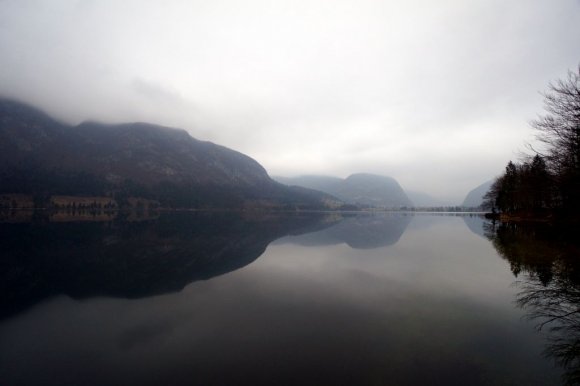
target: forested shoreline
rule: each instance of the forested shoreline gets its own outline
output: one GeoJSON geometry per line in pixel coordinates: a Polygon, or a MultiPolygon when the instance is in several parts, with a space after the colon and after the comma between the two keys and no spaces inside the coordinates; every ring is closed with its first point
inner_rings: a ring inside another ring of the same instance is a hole
{"type": "Polygon", "coordinates": [[[496,179],[484,199],[484,208],[492,212],[492,216],[509,220],[569,220],[578,221],[580,217],[580,64],[575,71],[569,71],[567,77],[550,84],[548,90],[544,95],[545,114],[532,122],[532,127],[538,131],[536,137],[543,148],[537,149],[529,145],[534,154],[520,163],[509,162],[503,174],[496,179]]]}

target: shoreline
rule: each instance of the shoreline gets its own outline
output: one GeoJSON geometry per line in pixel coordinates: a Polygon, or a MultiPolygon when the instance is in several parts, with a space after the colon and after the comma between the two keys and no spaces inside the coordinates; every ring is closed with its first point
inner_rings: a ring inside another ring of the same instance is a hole
{"type": "Polygon", "coordinates": [[[486,219],[508,223],[536,223],[559,224],[580,224],[580,217],[572,215],[567,215],[554,212],[534,213],[490,213],[488,212],[484,214],[486,219]]]}

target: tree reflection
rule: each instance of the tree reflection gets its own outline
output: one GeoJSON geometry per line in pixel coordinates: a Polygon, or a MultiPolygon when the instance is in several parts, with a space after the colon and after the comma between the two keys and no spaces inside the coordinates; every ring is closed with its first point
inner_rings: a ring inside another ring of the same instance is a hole
{"type": "Polygon", "coordinates": [[[499,224],[491,223],[486,225],[486,234],[500,255],[508,261],[512,271],[517,278],[518,293],[516,300],[517,305],[526,311],[526,318],[535,322],[537,330],[544,332],[548,338],[544,354],[554,359],[557,364],[565,369],[564,378],[565,384],[580,384],[580,260],[580,246],[576,238],[579,233],[577,228],[562,228],[539,224],[499,224]]]}

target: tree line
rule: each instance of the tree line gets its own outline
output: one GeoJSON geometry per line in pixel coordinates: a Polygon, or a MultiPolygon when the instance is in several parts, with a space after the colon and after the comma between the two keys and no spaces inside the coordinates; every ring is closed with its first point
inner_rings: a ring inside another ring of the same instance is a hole
{"type": "Polygon", "coordinates": [[[549,85],[549,89],[544,95],[545,114],[532,122],[532,127],[537,130],[537,138],[542,146],[541,150],[530,147],[536,154],[520,163],[509,162],[503,174],[497,178],[484,198],[484,207],[493,211],[509,214],[545,215],[549,213],[561,213],[575,216],[580,214],[580,64],[576,71],[569,71],[567,77],[549,85]]]}

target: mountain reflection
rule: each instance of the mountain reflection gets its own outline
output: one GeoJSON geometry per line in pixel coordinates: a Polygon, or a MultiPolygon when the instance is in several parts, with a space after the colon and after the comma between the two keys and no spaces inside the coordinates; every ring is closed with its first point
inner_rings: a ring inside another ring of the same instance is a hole
{"type": "Polygon", "coordinates": [[[486,237],[484,227],[485,220],[484,216],[476,214],[471,214],[467,215],[463,215],[462,218],[465,224],[471,232],[475,234],[484,238],[486,237]]]}
{"type": "Polygon", "coordinates": [[[276,242],[279,243],[291,243],[306,246],[322,246],[339,244],[344,243],[354,249],[373,249],[393,245],[398,241],[405,231],[412,219],[412,215],[404,214],[363,214],[361,215],[352,215],[333,225],[319,231],[297,236],[290,236],[276,242]]]}
{"type": "Polygon", "coordinates": [[[158,219],[146,221],[129,221],[119,219],[107,222],[77,222],[55,223],[46,219],[29,222],[0,224],[0,288],[2,295],[0,302],[0,317],[11,315],[50,296],[63,294],[76,298],[104,296],[136,298],[178,291],[193,281],[208,279],[246,266],[259,257],[271,241],[287,235],[318,230],[340,220],[322,215],[245,215],[238,213],[174,213],[162,215],[158,219]]]}
{"type": "Polygon", "coordinates": [[[543,224],[488,224],[487,235],[500,255],[510,263],[512,273],[519,279],[516,283],[518,287],[517,304],[527,312],[526,317],[536,322],[536,329],[547,333],[547,344],[544,353],[565,369],[564,380],[566,384],[580,384],[580,245],[577,238],[578,229],[556,228],[543,224]]]}

